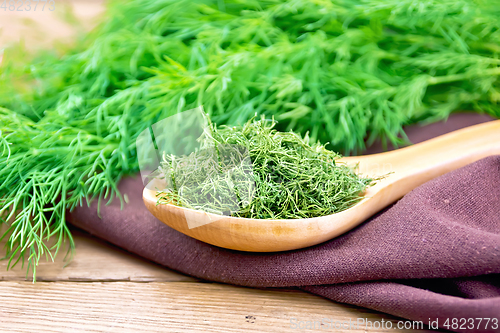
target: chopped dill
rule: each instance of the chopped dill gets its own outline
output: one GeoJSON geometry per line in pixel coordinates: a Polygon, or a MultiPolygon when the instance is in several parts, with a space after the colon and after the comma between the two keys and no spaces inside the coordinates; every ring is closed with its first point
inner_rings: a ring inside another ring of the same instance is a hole
{"type": "Polygon", "coordinates": [[[210,212],[230,212],[232,216],[260,219],[296,219],[323,216],[343,211],[359,201],[366,188],[374,183],[373,179],[360,177],[352,167],[336,162],[341,156],[318,143],[311,145],[307,136],[303,137],[293,132],[280,132],[274,129],[276,122],[262,118],[257,121],[250,121],[242,126],[235,127],[210,125],[210,135],[201,136],[201,149],[180,157],[164,154],[160,169],[166,179],[173,179],[175,185],[166,190],[158,191],[158,203],[162,204],[174,202],[178,205],[210,212]],[[233,195],[234,189],[239,190],[239,195],[233,195]],[[244,164],[247,155],[251,161],[244,164]]]}

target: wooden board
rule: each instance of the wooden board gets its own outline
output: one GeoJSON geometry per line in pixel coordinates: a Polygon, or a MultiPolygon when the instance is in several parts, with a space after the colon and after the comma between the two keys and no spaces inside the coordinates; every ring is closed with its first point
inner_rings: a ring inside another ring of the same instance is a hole
{"type": "MultiPolygon", "coordinates": [[[[141,282],[164,281],[172,282],[185,281],[197,281],[193,278],[167,269],[117,248],[113,248],[105,242],[75,229],[72,233],[76,246],[75,256],[71,262],[64,262],[64,251],[55,257],[55,262],[47,261],[42,261],[37,269],[37,282],[45,281],[49,282],[62,281],[83,281],[87,282],[98,281],[132,281],[141,282]]],[[[7,272],[8,260],[0,261],[0,281],[32,281],[32,275],[26,276],[27,269],[19,264],[7,272]]],[[[5,241],[0,242],[0,248],[4,249],[5,241]]],[[[0,231],[3,235],[2,227],[0,231]]],[[[0,252],[2,258],[4,254],[0,252]]]]}
{"type": "MultiPolygon", "coordinates": [[[[322,331],[366,332],[363,323],[348,330],[327,329],[332,323],[349,321],[353,324],[360,320],[375,322],[391,320],[395,328],[400,318],[353,306],[335,303],[320,297],[296,290],[268,289],[264,290],[226,285],[201,281],[145,260],[78,230],[73,230],[77,250],[74,259],[64,268],[63,256],[58,256],[54,262],[43,262],[39,267],[37,276],[38,282],[34,284],[30,278],[26,279],[25,270],[19,266],[6,272],[7,261],[0,261],[0,320],[2,331],[17,332],[40,331],[60,332],[79,331],[122,332],[153,331],[157,332],[174,331],[239,332],[243,331],[258,332],[297,331],[293,327],[301,322],[303,326],[315,320],[318,330],[323,319],[322,331]]],[[[377,332],[398,332],[394,328],[377,332]]]]}
{"type": "MultiPolygon", "coordinates": [[[[135,283],[131,282],[80,283],[76,282],[58,283],[0,282],[0,320],[3,329],[12,332],[44,331],[57,332],[84,331],[115,332],[135,332],[144,331],[153,332],[192,331],[196,330],[206,332],[275,332],[296,331],[299,324],[304,328],[307,321],[316,322],[316,329],[323,331],[338,332],[365,332],[366,328],[362,321],[356,326],[357,317],[370,322],[391,320],[396,328],[396,319],[353,307],[335,304],[327,300],[297,291],[260,290],[208,283],[168,282],[135,283]],[[336,329],[334,325],[350,321],[353,323],[350,329],[336,329]]],[[[394,329],[377,329],[376,332],[394,332],[394,329]]]]}
{"type": "MultiPolygon", "coordinates": [[[[43,2],[39,2],[35,11],[35,6],[36,2],[31,1],[31,6],[28,12],[28,1],[24,1],[16,0],[17,5],[15,10],[8,9],[10,0],[8,0],[6,9],[0,9],[0,55],[3,48],[13,43],[22,42],[28,50],[34,50],[51,45],[57,42],[66,43],[72,43],[79,32],[90,29],[95,26],[100,16],[104,11],[103,0],[88,0],[84,1],[72,0],[54,0],[54,11],[49,10],[51,6],[48,1],[43,9],[43,2]],[[74,25],[71,16],[78,19],[79,25],[74,25]]],[[[0,5],[2,4],[4,0],[0,0],[0,5]]]]}

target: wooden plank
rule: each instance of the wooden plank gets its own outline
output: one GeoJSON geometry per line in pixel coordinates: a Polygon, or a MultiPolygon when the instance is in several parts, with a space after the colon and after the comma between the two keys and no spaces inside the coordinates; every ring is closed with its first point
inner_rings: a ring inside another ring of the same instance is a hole
{"type": "MultiPolygon", "coordinates": [[[[336,329],[332,324],[350,321],[356,323],[359,317],[371,322],[391,321],[394,328],[399,319],[386,315],[375,314],[367,310],[350,306],[337,304],[322,298],[297,291],[262,290],[208,283],[163,282],[141,283],[120,282],[108,283],[56,283],[0,282],[0,319],[2,330],[12,332],[39,331],[62,332],[85,331],[126,332],[148,331],[161,332],[199,331],[210,332],[256,332],[297,331],[293,326],[301,321],[304,327],[307,321],[317,322],[316,329],[333,332],[365,332],[366,328],[362,324],[345,329],[336,329]],[[324,325],[320,327],[322,319],[324,325]]],[[[380,332],[396,332],[395,328],[370,330],[380,332]]],[[[414,330],[422,333],[426,330],[414,330]]]]}
{"type": "MultiPolygon", "coordinates": [[[[142,281],[197,281],[195,279],[153,263],[107,243],[81,231],[73,230],[72,232],[76,247],[75,258],[65,267],[64,257],[65,252],[58,253],[54,262],[41,261],[37,269],[37,281],[142,281]]],[[[6,270],[8,261],[3,259],[0,263],[0,280],[18,281],[33,280],[31,275],[26,278],[26,267],[22,268],[20,264],[8,271],[6,270]]],[[[4,256],[4,240],[0,244],[0,257],[4,256]]]]}
{"type": "Polygon", "coordinates": [[[46,2],[44,10],[42,10],[44,2],[39,2],[35,11],[35,4],[37,3],[32,1],[29,7],[28,2],[16,1],[16,5],[11,6],[9,1],[7,1],[7,8],[0,10],[0,50],[3,46],[21,41],[23,41],[27,49],[32,50],[56,44],[54,42],[71,43],[74,41],[74,36],[82,29],[89,30],[98,23],[98,18],[105,10],[102,0],[93,0],[89,1],[75,0],[71,1],[67,0],[57,0],[52,3],[46,2]],[[74,25],[69,23],[68,18],[72,15],[79,20],[80,27],[74,25]],[[15,10],[10,10],[15,7],[15,10]]]}
{"type": "Polygon", "coordinates": [[[38,283],[25,282],[25,270],[20,267],[5,272],[7,261],[0,261],[0,322],[10,331],[32,331],[37,330],[62,331],[137,331],[139,327],[154,331],[188,331],[195,328],[209,332],[239,330],[261,331],[292,330],[291,324],[306,325],[306,321],[316,321],[318,326],[323,317],[329,319],[326,324],[351,320],[354,324],[359,318],[373,321],[392,320],[396,326],[395,317],[344,304],[340,304],[300,291],[264,290],[198,282],[194,279],[150,262],[120,249],[81,231],[73,230],[77,250],[74,260],[63,269],[63,256],[58,256],[55,263],[44,262],[38,267],[38,283]]]}

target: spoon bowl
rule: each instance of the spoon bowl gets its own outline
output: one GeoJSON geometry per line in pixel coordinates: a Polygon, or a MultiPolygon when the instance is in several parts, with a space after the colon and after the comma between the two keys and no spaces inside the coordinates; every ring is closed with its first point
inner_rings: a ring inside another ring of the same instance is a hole
{"type": "Polygon", "coordinates": [[[297,219],[252,219],[218,215],[168,204],[157,204],[156,187],[161,188],[160,181],[156,179],[144,189],[143,200],[148,210],[158,219],[169,226],[191,237],[210,244],[229,249],[254,252],[269,252],[293,250],[318,244],[338,236],[360,224],[374,214],[396,201],[416,187],[430,180],[488,156],[500,154],[500,120],[465,128],[415,145],[393,151],[371,155],[341,158],[338,162],[350,165],[358,165],[359,172],[364,176],[375,178],[385,176],[373,186],[368,188],[359,202],[346,210],[335,214],[313,218],[297,219]],[[194,220],[198,226],[192,227],[194,220]]]}

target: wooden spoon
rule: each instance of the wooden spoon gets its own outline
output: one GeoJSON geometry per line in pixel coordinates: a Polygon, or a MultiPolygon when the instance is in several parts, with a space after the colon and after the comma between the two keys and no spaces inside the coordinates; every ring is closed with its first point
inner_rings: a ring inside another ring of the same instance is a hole
{"type": "Polygon", "coordinates": [[[157,205],[156,191],[153,184],[144,188],[143,197],[147,209],[158,219],[169,226],[187,235],[204,242],[225,248],[244,251],[261,252],[286,251],[315,245],[336,237],[358,225],[374,214],[400,198],[413,189],[430,180],[451,171],[491,155],[500,154],[500,120],[465,128],[412,146],[389,152],[356,157],[345,157],[338,161],[354,165],[359,162],[359,172],[364,175],[374,177],[389,175],[367,190],[362,200],[351,208],[336,214],[315,218],[280,220],[251,219],[222,216],[167,204],[157,205]],[[200,226],[193,228],[188,227],[187,220],[200,222],[200,226]]]}

